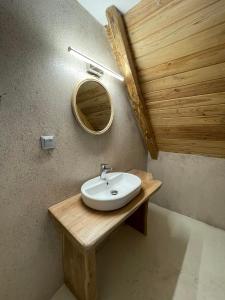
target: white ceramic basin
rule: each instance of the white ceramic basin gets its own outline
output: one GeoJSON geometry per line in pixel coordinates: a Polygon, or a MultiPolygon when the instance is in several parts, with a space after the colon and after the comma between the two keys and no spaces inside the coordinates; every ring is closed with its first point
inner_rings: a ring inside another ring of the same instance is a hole
{"type": "Polygon", "coordinates": [[[115,210],[120,208],[124,206],[128,203],[140,192],[141,188],[141,179],[135,175],[129,173],[113,172],[107,174],[107,181],[103,180],[98,177],[92,179],[84,183],[81,188],[81,195],[84,203],[88,206],[96,210],[107,211],[115,210]]]}

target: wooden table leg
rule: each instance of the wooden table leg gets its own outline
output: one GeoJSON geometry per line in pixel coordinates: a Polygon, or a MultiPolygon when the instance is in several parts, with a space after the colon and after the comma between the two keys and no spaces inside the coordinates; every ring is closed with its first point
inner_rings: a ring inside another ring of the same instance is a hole
{"type": "Polygon", "coordinates": [[[138,231],[144,234],[145,235],[147,235],[147,225],[148,207],[148,201],[146,201],[126,220],[126,223],[138,231]]]}
{"type": "Polygon", "coordinates": [[[96,271],[96,262],[95,249],[85,249],[82,251],[67,238],[64,233],[63,240],[63,259],[64,275],[64,279],[65,283],[78,300],[96,300],[97,298],[96,271]]]}

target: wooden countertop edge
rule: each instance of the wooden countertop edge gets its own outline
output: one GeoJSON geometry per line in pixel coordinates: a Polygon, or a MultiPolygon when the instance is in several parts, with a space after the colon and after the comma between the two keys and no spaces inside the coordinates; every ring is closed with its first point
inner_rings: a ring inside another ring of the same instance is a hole
{"type": "MultiPolygon", "coordinates": [[[[64,230],[69,238],[77,245],[82,249],[86,249],[87,250],[97,245],[107,236],[126,220],[129,216],[133,214],[144,202],[148,201],[148,198],[158,190],[162,184],[162,182],[158,180],[153,179],[152,180],[150,176],[149,180],[152,184],[151,187],[143,189],[143,191],[147,195],[143,195],[143,199],[136,203],[128,213],[121,217],[121,219],[111,228],[103,234],[98,238],[94,239],[93,241],[89,243],[85,243],[76,236],[74,236],[72,232],[61,223],[61,222],[55,214],[54,211],[57,207],[62,205],[62,202],[69,200],[72,198],[76,197],[78,200],[81,196],[82,195],[80,193],[62,201],[53,205],[47,209],[49,213],[52,216],[58,227],[59,227],[64,230]]],[[[124,209],[130,205],[142,195],[138,194],[132,201],[122,208],[120,210],[124,209]]],[[[151,176],[152,176],[150,172],[149,174],[151,176]]]]}

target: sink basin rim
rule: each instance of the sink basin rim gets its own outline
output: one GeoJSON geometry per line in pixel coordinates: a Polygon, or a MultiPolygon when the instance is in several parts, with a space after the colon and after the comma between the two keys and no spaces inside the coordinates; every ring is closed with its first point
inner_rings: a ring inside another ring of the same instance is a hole
{"type": "Polygon", "coordinates": [[[122,172],[112,172],[107,174],[109,183],[111,183],[112,185],[107,191],[107,186],[103,187],[102,186],[106,185],[106,181],[101,180],[99,176],[89,180],[82,185],[81,190],[81,194],[83,202],[89,207],[96,210],[105,211],[115,210],[124,206],[128,203],[135,197],[138,195],[142,187],[142,183],[140,178],[134,174],[122,172]],[[117,183],[120,188],[122,183],[124,190],[117,195],[110,195],[109,192],[114,189],[113,186],[114,185],[116,188],[117,183]],[[128,176],[128,185],[124,187],[122,182],[127,178],[124,176],[128,176]],[[93,191],[94,196],[87,192],[87,190],[98,189],[99,186],[99,191],[93,191]],[[118,177],[122,177],[121,179],[118,177]]]}

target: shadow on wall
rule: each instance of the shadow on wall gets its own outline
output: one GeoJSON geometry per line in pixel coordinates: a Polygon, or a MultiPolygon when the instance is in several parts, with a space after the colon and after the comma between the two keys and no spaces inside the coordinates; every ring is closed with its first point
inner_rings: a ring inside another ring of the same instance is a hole
{"type": "Polygon", "coordinates": [[[196,258],[195,263],[189,268],[189,262],[185,261],[188,249],[190,229],[184,224],[178,225],[171,216],[161,210],[157,210],[155,204],[150,211],[148,220],[149,224],[148,229],[148,236],[144,237],[127,226],[122,227],[117,233],[110,238],[105,247],[99,250],[98,259],[99,270],[98,277],[99,291],[101,300],[122,300],[126,299],[133,300],[156,300],[189,299],[193,300],[197,299],[197,288],[189,290],[185,291],[185,284],[189,289],[188,280],[195,283],[196,279],[193,275],[199,273],[202,251],[202,245],[200,240],[194,254],[196,258]],[[184,274],[183,269],[186,264],[187,273],[184,274]],[[188,293],[187,299],[186,292],[188,293]]]}

